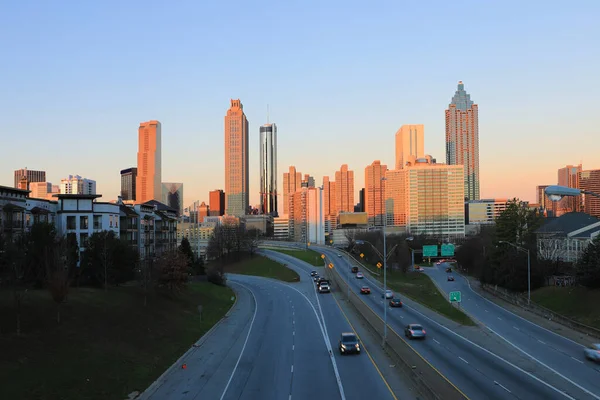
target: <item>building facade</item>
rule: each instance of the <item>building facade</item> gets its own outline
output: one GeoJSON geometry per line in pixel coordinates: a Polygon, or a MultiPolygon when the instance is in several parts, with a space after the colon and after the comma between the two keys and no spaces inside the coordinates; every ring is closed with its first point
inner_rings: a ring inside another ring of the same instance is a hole
{"type": "Polygon", "coordinates": [[[335,180],[336,184],[335,187],[336,193],[335,197],[336,205],[336,212],[354,212],[354,171],[348,169],[348,164],[343,164],[340,168],[340,170],[335,172],[335,180]]]}
{"type": "Polygon", "coordinates": [[[290,166],[288,172],[283,174],[283,215],[290,215],[290,197],[297,191],[301,189],[302,185],[302,174],[299,172],[297,172],[295,166],[290,166]]]}
{"type": "Polygon", "coordinates": [[[60,189],[57,185],[53,185],[49,182],[30,182],[29,187],[31,192],[29,196],[31,198],[53,200],[55,200],[54,195],[60,193],[60,189]]]}
{"type": "Polygon", "coordinates": [[[161,188],[162,176],[161,141],[161,122],[154,120],[140,123],[138,131],[137,175],[136,186],[136,202],[143,203],[152,200],[160,201],[162,194],[161,188]]]}
{"type": "Polygon", "coordinates": [[[83,178],[78,175],[69,175],[68,178],[62,179],[60,185],[60,194],[67,194],[90,195],[96,195],[96,181],[91,179],[83,178]]]}
{"type": "Polygon", "coordinates": [[[167,182],[163,182],[161,185],[161,189],[162,193],[161,198],[161,202],[176,210],[179,216],[183,213],[183,201],[184,197],[183,187],[183,183],[167,182]]]}
{"type": "MultiPolygon", "coordinates": [[[[600,196],[600,168],[595,170],[586,170],[578,173],[578,183],[581,190],[592,192],[600,196]]],[[[600,218],[600,198],[595,196],[585,194],[587,195],[583,195],[583,211],[588,214],[597,218],[600,218]]]]}
{"type": "Polygon", "coordinates": [[[457,89],[448,108],[445,112],[446,150],[446,163],[449,165],[464,165],[464,192],[466,200],[480,200],[479,151],[478,114],[478,105],[472,101],[469,94],[465,91],[463,82],[459,81],[457,89]]]}
{"type": "Polygon", "coordinates": [[[385,206],[386,224],[389,226],[407,226],[406,205],[406,199],[407,195],[406,190],[406,171],[401,169],[394,170],[388,170],[385,174],[385,206]]]}
{"type": "Polygon", "coordinates": [[[301,242],[318,244],[322,245],[325,244],[325,220],[323,210],[323,192],[321,188],[309,187],[305,187],[291,195],[289,225],[290,236],[294,241],[301,242]]]}
{"type": "Polygon", "coordinates": [[[136,201],[136,189],[137,171],[137,167],[132,167],[120,171],[121,179],[121,198],[126,201],[136,201]]]}
{"type": "MultiPolygon", "coordinates": [[[[568,165],[562,168],[558,169],[557,177],[558,185],[573,188],[580,189],[579,174],[583,170],[581,164],[576,166],[572,165],[568,165]]],[[[583,201],[582,196],[566,196],[557,202],[556,212],[556,216],[560,216],[570,212],[578,212],[582,210],[582,203],[583,201]]]]}
{"type": "Polygon", "coordinates": [[[30,189],[29,185],[34,182],[46,182],[46,171],[39,171],[31,170],[24,168],[25,169],[14,170],[14,188],[20,188],[23,190],[28,190],[30,189]]]}
{"type": "Polygon", "coordinates": [[[496,219],[507,209],[508,199],[481,199],[465,202],[465,223],[469,225],[477,225],[494,224],[496,219]]]}
{"type": "Polygon", "coordinates": [[[209,214],[211,216],[220,216],[224,215],[225,211],[225,194],[223,190],[218,189],[209,192],[209,205],[210,209],[209,214]]]}
{"type": "Polygon", "coordinates": [[[277,181],[277,129],[276,124],[267,124],[260,127],[260,212],[265,215],[278,216],[277,181]]]}
{"type": "Polygon", "coordinates": [[[248,121],[243,111],[243,105],[239,99],[235,100],[232,99],[230,107],[224,119],[225,131],[225,184],[226,214],[239,217],[247,213],[249,206],[249,158],[248,135],[248,121]]]}
{"type": "Polygon", "coordinates": [[[425,156],[424,151],[424,125],[420,124],[418,125],[404,125],[396,132],[395,139],[396,170],[402,169],[406,161],[408,161],[409,157],[413,156],[417,158],[421,158],[425,156]]]}
{"type": "MultiPolygon", "coordinates": [[[[387,165],[383,164],[377,159],[373,163],[365,168],[365,211],[369,216],[369,222],[371,226],[384,226],[384,203],[383,199],[385,194],[385,177],[387,170],[387,165]]],[[[348,211],[349,212],[353,212],[353,209],[348,211]]]]}

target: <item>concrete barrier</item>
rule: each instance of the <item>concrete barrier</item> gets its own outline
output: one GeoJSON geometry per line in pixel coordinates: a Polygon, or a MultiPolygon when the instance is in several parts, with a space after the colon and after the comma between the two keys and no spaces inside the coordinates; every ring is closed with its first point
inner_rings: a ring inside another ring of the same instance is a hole
{"type": "MultiPolygon", "coordinates": [[[[411,378],[424,398],[439,400],[451,400],[468,399],[463,393],[407,343],[403,336],[403,332],[397,332],[388,325],[387,330],[386,352],[397,361],[403,372],[411,378]]],[[[383,319],[368,306],[356,292],[349,290],[349,302],[370,326],[375,333],[383,340],[383,319]]],[[[327,268],[327,274],[335,288],[343,293],[348,291],[348,283],[341,277],[336,269],[327,268]]]]}

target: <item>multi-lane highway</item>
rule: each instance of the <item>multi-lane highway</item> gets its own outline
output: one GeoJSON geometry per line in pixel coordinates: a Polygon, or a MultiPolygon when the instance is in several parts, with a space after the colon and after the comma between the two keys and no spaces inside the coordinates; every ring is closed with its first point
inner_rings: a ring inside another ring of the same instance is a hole
{"type": "Polygon", "coordinates": [[[229,275],[229,283],[238,293],[236,305],[229,315],[139,397],[143,399],[259,399],[288,400],[317,398],[338,399],[363,399],[372,396],[382,399],[396,399],[371,359],[365,354],[341,357],[336,348],[341,333],[352,330],[330,295],[317,295],[308,269],[300,269],[301,282],[290,284],[270,279],[238,275],[229,275]]]}
{"type": "Polygon", "coordinates": [[[592,397],[600,400],[600,369],[597,365],[585,360],[582,346],[566,338],[526,320],[514,314],[476,293],[471,287],[467,279],[453,272],[456,281],[448,281],[446,272],[447,264],[443,264],[430,268],[425,268],[425,273],[447,294],[451,291],[461,291],[462,297],[461,307],[480,322],[491,332],[501,338],[507,345],[516,349],[525,356],[532,359],[541,366],[552,371],[561,379],[570,382],[592,397]]]}
{"type": "MultiPolygon", "coordinates": [[[[494,346],[494,351],[488,350],[484,340],[470,340],[439,323],[439,317],[434,312],[425,310],[407,298],[402,298],[405,304],[403,308],[388,308],[388,323],[390,328],[402,335],[404,326],[410,323],[421,323],[427,331],[429,337],[424,341],[410,341],[410,345],[424,357],[471,399],[505,399],[509,398],[530,399],[598,399],[598,395],[588,387],[563,379],[538,363],[519,353],[521,359],[515,360],[514,354],[517,350],[506,344],[503,351],[494,346]]],[[[365,273],[366,278],[362,280],[355,279],[354,275],[347,273],[350,265],[346,257],[339,258],[337,250],[327,247],[316,248],[334,261],[341,277],[349,282],[352,289],[358,292],[360,287],[365,284],[371,287],[373,294],[362,297],[366,303],[383,317],[383,303],[381,284],[365,273]]],[[[516,327],[527,323],[521,320],[516,327]]]]}

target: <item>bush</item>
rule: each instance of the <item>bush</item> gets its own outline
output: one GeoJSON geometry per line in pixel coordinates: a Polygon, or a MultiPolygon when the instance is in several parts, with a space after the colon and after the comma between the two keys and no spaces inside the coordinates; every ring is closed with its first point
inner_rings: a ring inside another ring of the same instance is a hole
{"type": "Polygon", "coordinates": [[[225,273],[223,272],[218,268],[213,267],[208,269],[207,274],[207,280],[212,283],[221,286],[226,286],[227,279],[225,273]]]}

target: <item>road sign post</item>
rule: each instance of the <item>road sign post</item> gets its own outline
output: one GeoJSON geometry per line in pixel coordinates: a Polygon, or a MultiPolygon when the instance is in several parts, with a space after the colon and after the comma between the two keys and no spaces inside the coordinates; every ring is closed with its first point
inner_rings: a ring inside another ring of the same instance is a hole
{"type": "Polygon", "coordinates": [[[452,303],[461,303],[461,292],[459,291],[453,291],[449,293],[449,301],[452,303]]]}

